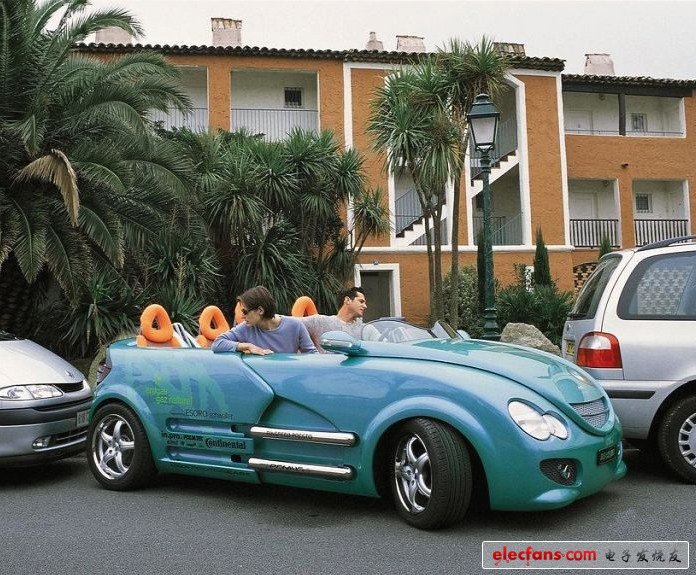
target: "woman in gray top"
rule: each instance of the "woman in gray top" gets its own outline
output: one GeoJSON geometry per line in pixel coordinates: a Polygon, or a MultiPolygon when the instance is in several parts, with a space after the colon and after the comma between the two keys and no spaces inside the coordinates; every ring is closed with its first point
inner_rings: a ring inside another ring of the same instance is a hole
{"type": "Polygon", "coordinates": [[[306,328],[297,318],[275,314],[276,305],[273,298],[269,291],[263,286],[257,286],[246,291],[237,298],[241,305],[245,321],[217,337],[211,347],[213,352],[237,351],[249,354],[266,355],[275,352],[283,353],[316,352],[316,348],[312,341],[306,328]]]}

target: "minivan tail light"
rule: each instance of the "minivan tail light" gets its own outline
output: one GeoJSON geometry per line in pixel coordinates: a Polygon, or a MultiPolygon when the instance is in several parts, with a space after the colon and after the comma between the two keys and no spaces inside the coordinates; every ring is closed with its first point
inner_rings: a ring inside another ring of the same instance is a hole
{"type": "Polygon", "coordinates": [[[593,368],[622,368],[622,362],[620,348],[618,340],[614,335],[601,332],[590,332],[583,337],[579,343],[576,362],[578,366],[593,368]]]}

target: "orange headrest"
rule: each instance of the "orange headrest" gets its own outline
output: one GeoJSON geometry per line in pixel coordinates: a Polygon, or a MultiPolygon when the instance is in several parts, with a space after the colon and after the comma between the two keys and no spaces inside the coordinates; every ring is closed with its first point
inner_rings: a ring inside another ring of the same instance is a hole
{"type": "Polygon", "coordinates": [[[140,327],[141,335],[137,336],[137,346],[146,346],[150,343],[159,344],[166,344],[175,347],[180,347],[179,340],[173,337],[174,333],[173,327],[168,314],[164,308],[158,304],[151,304],[145,308],[141,315],[140,322],[140,327]]]}
{"type": "Polygon", "coordinates": [[[314,315],[317,315],[318,313],[316,306],[313,301],[309,296],[300,296],[295,302],[292,307],[291,316],[298,317],[302,317],[314,315]]]}
{"type": "Polygon", "coordinates": [[[202,336],[211,341],[216,339],[221,334],[228,330],[229,330],[229,325],[223,313],[219,307],[210,305],[206,307],[201,314],[199,321],[199,331],[202,336]]]}

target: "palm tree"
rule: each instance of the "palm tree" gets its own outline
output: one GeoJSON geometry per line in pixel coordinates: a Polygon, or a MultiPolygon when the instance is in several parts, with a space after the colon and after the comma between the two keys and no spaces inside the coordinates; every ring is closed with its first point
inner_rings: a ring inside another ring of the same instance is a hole
{"type": "Polygon", "coordinates": [[[0,266],[13,253],[24,278],[32,284],[44,270],[69,298],[75,298],[86,277],[105,262],[117,268],[122,265],[128,248],[142,245],[175,199],[186,195],[185,177],[190,167],[172,143],[156,137],[147,113],[154,109],[165,110],[172,106],[185,111],[191,104],[177,86],[177,71],[157,54],[135,53],[105,62],[77,55],[72,48],[98,29],[114,25],[136,36],[142,32],[139,24],[124,10],[115,9],[86,13],[90,0],[0,0],[0,207],[0,266]],[[57,21],[54,28],[47,29],[48,23],[57,21]]]}
{"type": "Polygon", "coordinates": [[[258,283],[267,286],[277,299],[280,309],[288,309],[298,295],[311,295],[321,311],[333,310],[335,294],[352,270],[365,236],[388,230],[388,219],[382,206],[380,193],[366,190],[361,156],[353,150],[342,152],[331,132],[313,133],[295,130],[285,142],[268,142],[246,132],[209,134],[196,134],[178,129],[168,137],[182,146],[196,173],[189,206],[203,219],[219,256],[224,277],[230,278],[227,294],[237,294],[258,283]],[[345,230],[340,215],[340,208],[350,199],[361,209],[354,225],[362,241],[351,250],[346,235],[355,230],[345,230]]]}
{"type": "MultiPolygon", "coordinates": [[[[437,65],[445,76],[449,91],[448,102],[448,112],[460,135],[458,149],[460,165],[464,166],[469,139],[467,116],[477,94],[488,93],[494,101],[498,99],[507,86],[504,79],[508,66],[506,57],[497,49],[494,42],[484,36],[476,45],[456,39],[450,39],[444,48],[440,49],[437,58],[437,65]]],[[[458,248],[461,171],[453,174],[454,186],[451,232],[451,246],[452,252],[450,278],[459,278],[459,255],[458,248]]],[[[448,316],[453,319],[458,317],[458,290],[452,289],[448,316]]]]}
{"type": "Polygon", "coordinates": [[[458,151],[458,133],[448,113],[448,100],[447,79],[437,67],[432,59],[426,59],[409,69],[402,69],[389,76],[384,86],[377,89],[373,101],[368,130],[373,136],[373,144],[376,150],[386,150],[386,166],[389,171],[396,174],[407,172],[412,176],[425,223],[431,298],[430,316],[431,320],[443,318],[441,247],[441,223],[447,180],[461,170],[461,160],[458,151]]]}

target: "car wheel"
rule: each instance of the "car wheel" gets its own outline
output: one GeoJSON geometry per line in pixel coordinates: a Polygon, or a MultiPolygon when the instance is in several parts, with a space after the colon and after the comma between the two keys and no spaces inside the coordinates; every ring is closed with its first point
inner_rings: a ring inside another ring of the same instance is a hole
{"type": "Polygon", "coordinates": [[[660,424],[657,437],[660,454],[667,465],[676,475],[686,482],[696,484],[696,396],[691,396],[680,400],[666,412],[660,424]]]}
{"type": "Polygon", "coordinates": [[[449,426],[433,420],[419,418],[408,421],[399,428],[392,443],[391,488],[397,511],[406,522],[420,529],[432,529],[446,527],[460,521],[466,513],[471,499],[472,475],[470,458],[464,440],[449,426]]]}
{"type": "Polygon", "coordinates": [[[121,404],[109,404],[97,410],[89,427],[87,453],[88,461],[91,471],[99,483],[107,489],[116,490],[126,490],[143,486],[154,477],[156,470],[145,431],[141,423],[132,410],[121,404]]]}

